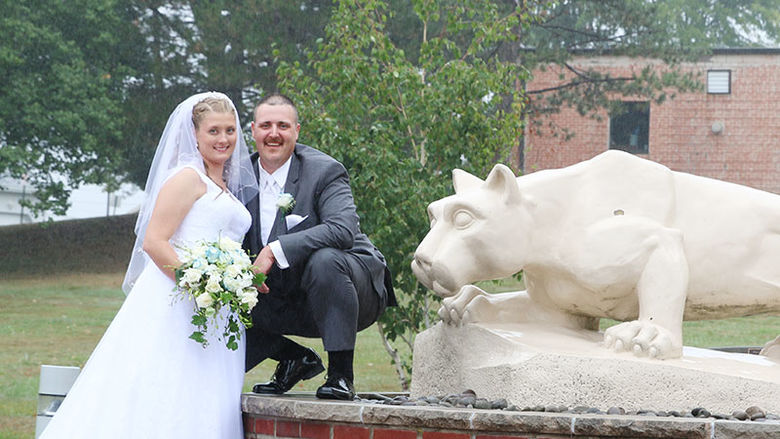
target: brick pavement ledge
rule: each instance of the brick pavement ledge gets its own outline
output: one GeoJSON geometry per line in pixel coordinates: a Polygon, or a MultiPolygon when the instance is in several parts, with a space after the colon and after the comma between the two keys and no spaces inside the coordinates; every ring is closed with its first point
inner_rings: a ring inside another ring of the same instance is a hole
{"type": "Polygon", "coordinates": [[[780,421],[730,421],[711,418],[686,418],[523,412],[423,406],[392,406],[361,402],[338,402],[317,400],[311,392],[295,392],[279,396],[242,394],[245,439],[290,438],[325,439],[550,439],[577,438],[586,439],[609,438],[668,439],[780,439],[780,421]]]}

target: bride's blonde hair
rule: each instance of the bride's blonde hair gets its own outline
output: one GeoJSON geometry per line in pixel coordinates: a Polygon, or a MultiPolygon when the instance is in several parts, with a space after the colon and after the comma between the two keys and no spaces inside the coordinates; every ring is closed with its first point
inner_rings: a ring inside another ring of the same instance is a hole
{"type": "Polygon", "coordinates": [[[207,97],[199,102],[193,107],[192,114],[192,121],[196,129],[198,129],[200,123],[205,117],[207,113],[211,112],[226,113],[232,113],[235,117],[235,112],[230,102],[226,99],[218,97],[207,97]]]}

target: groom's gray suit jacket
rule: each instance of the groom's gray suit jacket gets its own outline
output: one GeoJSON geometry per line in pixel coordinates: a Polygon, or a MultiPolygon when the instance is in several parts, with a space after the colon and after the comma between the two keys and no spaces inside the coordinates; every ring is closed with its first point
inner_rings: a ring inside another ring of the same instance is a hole
{"type": "MultiPolygon", "coordinates": [[[[282,334],[313,336],[317,335],[301,333],[302,329],[297,329],[295,316],[283,316],[299,305],[305,296],[301,288],[300,280],[309,257],[317,250],[328,247],[345,251],[355,256],[370,274],[374,290],[382,307],[397,305],[389,274],[384,257],[361,230],[346,170],[342,164],[326,154],[303,144],[296,144],[291,160],[289,172],[283,191],[291,194],[296,201],[291,213],[306,218],[288,231],[284,213],[278,210],[268,241],[279,240],[290,267],[281,271],[274,263],[266,281],[271,293],[266,295],[260,294],[258,307],[265,307],[264,316],[279,315],[279,321],[272,324],[282,334]]],[[[244,240],[244,248],[249,249],[252,255],[257,255],[263,247],[260,235],[259,198],[255,197],[246,204],[252,216],[252,224],[244,240]]],[[[258,153],[254,153],[252,157],[253,169],[257,172],[258,153]]]]}

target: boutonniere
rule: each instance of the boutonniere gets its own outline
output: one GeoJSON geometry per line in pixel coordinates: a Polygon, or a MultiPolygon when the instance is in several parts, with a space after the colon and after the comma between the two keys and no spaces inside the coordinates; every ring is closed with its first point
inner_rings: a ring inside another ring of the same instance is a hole
{"type": "Polygon", "coordinates": [[[282,211],[284,215],[288,215],[291,212],[295,205],[295,200],[291,194],[287,193],[282,193],[279,197],[276,202],[276,206],[282,211]]]}

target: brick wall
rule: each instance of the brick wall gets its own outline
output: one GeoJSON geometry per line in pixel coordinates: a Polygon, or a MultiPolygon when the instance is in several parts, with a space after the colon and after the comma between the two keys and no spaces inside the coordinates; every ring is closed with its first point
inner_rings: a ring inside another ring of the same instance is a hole
{"type": "Polygon", "coordinates": [[[568,438],[597,439],[633,438],[638,439],[766,439],[780,437],[780,421],[755,422],[722,420],[711,418],[683,418],[629,415],[608,415],[530,412],[425,406],[398,406],[369,403],[319,400],[312,394],[287,395],[280,397],[244,393],[242,400],[245,439],[295,438],[320,439],[560,439],[568,438]]]}
{"type": "Polygon", "coordinates": [[[367,426],[357,426],[344,424],[283,420],[276,420],[272,418],[246,416],[245,421],[245,439],[254,439],[287,438],[316,439],[560,439],[569,438],[569,435],[539,435],[523,433],[511,434],[483,434],[459,431],[428,430],[379,425],[367,426]]]}
{"type": "MultiPolygon", "coordinates": [[[[707,94],[706,90],[680,95],[659,105],[651,102],[650,115],[649,150],[644,157],[663,164],[675,170],[729,181],[780,194],[780,50],[750,51],[727,50],[717,52],[712,56],[697,63],[684,65],[686,69],[701,74],[701,80],[706,83],[706,72],[711,69],[731,70],[731,93],[725,95],[707,94]],[[718,134],[713,133],[712,127],[715,122],[722,124],[723,130],[718,134]]],[[[609,129],[609,117],[604,111],[602,121],[580,116],[574,109],[566,108],[543,123],[550,122],[573,131],[574,137],[568,140],[552,136],[549,130],[529,125],[526,134],[523,166],[526,173],[542,169],[564,167],[592,157],[608,149],[609,129]]],[[[622,75],[638,70],[651,61],[618,57],[577,58],[574,64],[622,75]]],[[[568,74],[551,67],[545,72],[536,72],[533,80],[526,85],[529,91],[553,86],[559,83],[558,74],[568,74]]],[[[660,69],[665,68],[661,63],[652,62],[660,69]]]]}

